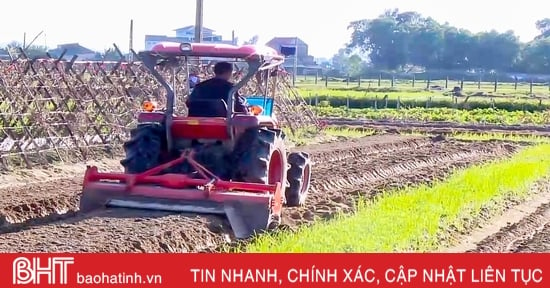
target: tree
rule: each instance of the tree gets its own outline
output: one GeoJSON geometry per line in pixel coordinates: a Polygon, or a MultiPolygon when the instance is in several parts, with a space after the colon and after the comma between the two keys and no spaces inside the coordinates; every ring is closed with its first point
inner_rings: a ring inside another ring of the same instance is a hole
{"type": "Polygon", "coordinates": [[[419,13],[411,11],[403,12],[395,9],[393,10],[388,10],[382,15],[375,19],[366,19],[352,22],[348,28],[353,29],[351,41],[347,48],[358,48],[369,54],[369,58],[375,67],[389,69],[396,69],[410,63],[425,66],[437,61],[442,39],[440,26],[437,22],[430,18],[424,18],[419,13]]]}
{"type": "Polygon", "coordinates": [[[366,63],[363,60],[359,55],[354,53],[351,56],[346,53],[346,49],[340,49],[337,54],[332,57],[332,70],[328,74],[332,76],[339,77],[344,76],[359,77],[363,71],[366,63]]]}
{"type": "Polygon", "coordinates": [[[522,55],[521,68],[527,72],[533,73],[550,74],[550,37],[533,40],[528,43],[522,51],[522,55]]]}
{"type": "Polygon", "coordinates": [[[443,29],[443,47],[441,47],[442,52],[439,61],[438,68],[447,69],[472,69],[470,61],[472,57],[472,52],[475,46],[475,40],[472,34],[468,30],[460,29],[446,25],[443,29]]]}
{"type": "MultiPolygon", "coordinates": [[[[493,31],[474,34],[467,30],[452,27],[447,23],[441,24],[429,17],[424,17],[419,13],[412,11],[401,12],[396,9],[386,11],[375,19],[364,19],[350,23],[348,28],[352,30],[351,40],[348,45],[348,49],[355,49],[367,53],[372,65],[378,69],[398,69],[407,65],[420,66],[429,69],[465,69],[478,68],[492,70],[508,71],[516,67],[522,47],[518,37],[511,30],[504,33],[493,31]]],[[[537,26],[543,35],[550,32],[550,19],[544,19],[537,22],[537,26]]]]}
{"type": "Polygon", "coordinates": [[[339,49],[338,53],[333,56],[332,59],[332,65],[333,69],[338,71],[341,73],[346,73],[348,69],[348,57],[346,54],[346,50],[344,49],[339,49]]]}
{"type": "Polygon", "coordinates": [[[430,18],[423,21],[420,26],[416,27],[410,32],[408,42],[408,55],[409,63],[419,66],[430,67],[436,67],[440,66],[442,56],[444,47],[444,30],[437,22],[430,18]]]}
{"type": "Polygon", "coordinates": [[[550,37],[550,18],[544,18],[546,19],[537,20],[535,24],[537,29],[540,31],[540,35],[536,36],[535,40],[550,37]]]}
{"type": "Polygon", "coordinates": [[[359,55],[354,54],[347,59],[347,74],[352,77],[359,77],[361,74],[363,66],[363,61],[359,55]]]}
{"type": "Polygon", "coordinates": [[[348,46],[349,49],[359,48],[360,51],[368,53],[370,60],[375,67],[390,69],[395,69],[407,63],[407,52],[405,38],[406,32],[403,26],[399,26],[395,18],[384,16],[384,17],[371,20],[363,20],[352,22],[349,27],[353,29],[351,42],[348,46]]]}
{"type": "Polygon", "coordinates": [[[488,32],[484,32],[476,34],[476,42],[471,59],[471,60],[475,68],[484,68],[490,70],[494,69],[504,71],[506,71],[512,68],[520,52],[520,45],[519,38],[515,35],[513,31],[508,31],[504,33],[499,33],[495,30],[488,32]]]}

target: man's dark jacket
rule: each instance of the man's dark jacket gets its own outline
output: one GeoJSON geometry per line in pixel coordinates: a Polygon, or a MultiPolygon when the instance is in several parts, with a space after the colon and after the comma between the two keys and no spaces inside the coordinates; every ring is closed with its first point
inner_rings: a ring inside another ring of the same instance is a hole
{"type": "MultiPolygon", "coordinates": [[[[229,92],[233,87],[232,83],[223,79],[217,78],[213,78],[197,84],[194,88],[193,91],[189,97],[189,100],[211,100],[222,99],[227,102],[227,97],[229,92]]],[[[239,112],[248,113],[247,103],[245,98],[237,94],[235,98],[237,98],[233,101],[234,105],[234,111],[239,112]]]]}

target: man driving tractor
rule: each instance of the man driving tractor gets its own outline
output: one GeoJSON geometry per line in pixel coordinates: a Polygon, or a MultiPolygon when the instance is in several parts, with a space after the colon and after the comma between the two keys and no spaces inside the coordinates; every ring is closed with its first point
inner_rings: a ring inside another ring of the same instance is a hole
{"type": "MultiPolygon", "coordinates": [[[[195,86],[188,100],[189,115],[194,115],[196,111],[193,109],[200,109],[199,107],[195,108],[191,105],[189,103],[195,100],[226,100],[228,94],[233,87],[233,85],[229,80],[231,79],[233,71],[233,64],[226,62],[218,62],[214,67],[215,77],[200,83],[195,86]]],[[[238,113],[249,113],[248,106],[245,98],[235,93],[234,104],[234,111],[238,113]]],[[[214,109],[208,109],[206,117],[215,117],[219,116],[214,109]]],[[[200,107],[203,109],[207,107],[200,107]]]]}

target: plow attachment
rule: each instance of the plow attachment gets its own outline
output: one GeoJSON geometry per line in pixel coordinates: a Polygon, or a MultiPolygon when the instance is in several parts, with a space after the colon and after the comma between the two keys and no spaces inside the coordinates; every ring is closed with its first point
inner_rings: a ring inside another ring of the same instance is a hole
{"type": "Polygon", "coordinates": [[[88,167],[85,176],[80,206],[81,212],[87,212],[105,207],[118,207],[173,212],[180,212],[225,215],[228,219],[235,236],[240,239],[247,238],[266,229],[279,222],[283,203],[281,183],[269,184],[263,184],[225,181],[220,179],[195,161],[191,152],[184,152],[179,158],[139,174],[111,173],[100,173],[96,167],[88,167]],[[156,175],[164,170],[186,161],[195,168],[197,177],[183,174],[168,174],[156,175]]]}

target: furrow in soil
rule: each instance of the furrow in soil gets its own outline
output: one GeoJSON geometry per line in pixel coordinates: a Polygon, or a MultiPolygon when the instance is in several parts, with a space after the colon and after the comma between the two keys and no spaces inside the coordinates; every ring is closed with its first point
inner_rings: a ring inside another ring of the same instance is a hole
{"type": "MultiPolygon", "coordinates": [[[[379,141],[373,141],[370,136],[370,140],[357,140],[366,148],[358,148],[360,152],[351,157],[341,157],[347,153],[337,152],[340,156],[330,156],[331,151],[347,149],[353,149],[350,143],[331,143],[328,147],[317,146],[303,149],[312,154],[317,164],[314,169],[312,188],[311,194],[305,207],[285,209],[285,224],[292,228],[315,221],[329,218],[337,213],[351,211],[355,200],[360,195],[369,197],[380,191],[440,179],[456,168],[462,167],[507,155],[515,151],[516,147],[508,144],[447,141],[438,141],[403,138],[388,141],[388,145],[397,147],[389,149],[387,145],[380,144],[386,138],[378,137],[379,141]],[[391,144],[396,141],[402,143],[398,145],[391,144]],[[372,148],[378,143],[380,147],[372,148]]],[[[231,232],[225,219],[218,217],[200,215],[179,214],[121,209],[106,209],[49,224],[0,235],[0,251],[124,251],[147,252],[182,252],[210,250],[231,241],[231,232]]]]}

